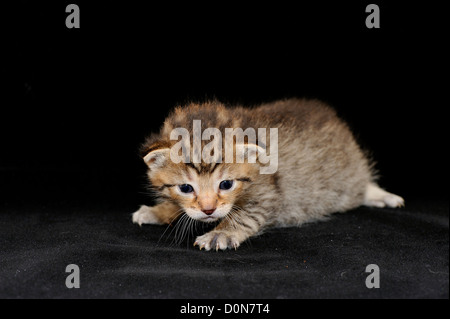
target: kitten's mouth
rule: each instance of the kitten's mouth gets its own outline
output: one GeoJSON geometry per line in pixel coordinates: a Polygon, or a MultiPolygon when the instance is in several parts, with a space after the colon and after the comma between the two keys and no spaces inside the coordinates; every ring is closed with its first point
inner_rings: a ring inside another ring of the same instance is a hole
{"type": "Polygon", "coordinates": [[[193,219],[203,222],[208,223],[215,222],[224,218],[227,214],[222,210],[217,210],[214,212],[210,214],[206,214],[199,210],[190,209],[186,209],[186,213],[193,219]]]}
{"type": "Polygon", "coordinates": [[[206,216],[202,218],[199,220],[206,222],[212,222],[217,220],[218,218],[214,216],[206,216]]]}

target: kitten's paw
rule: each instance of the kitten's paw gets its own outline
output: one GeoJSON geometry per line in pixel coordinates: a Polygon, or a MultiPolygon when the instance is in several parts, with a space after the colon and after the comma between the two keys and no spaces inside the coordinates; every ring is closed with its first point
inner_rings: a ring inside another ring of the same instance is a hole
{"type": "Polygon", "coordinates": [[[199,246],[200,250],[204,248],[207,252],[212,249],[217,251],[219,250],[225,250],[228,248],[236,250],[239,247],[240,243],[237,237],[232,233],[224,231],[212,231],[197,237],[195,243],[194,241],[194,246],[199,246]]]}
{"type": "Polygon", "coordinates": [[[374,184],[369,184],[367,188],[365,196],[364,205],[369,206],[382,208],[387,206],[388,207],[396,208],[397,207],[404,207],[404,199],[397,195],[388,192],[382,189],[374,184]]]}
{"type": "Polygon", "coordinates": [[[384,203],[389,207],[394,207],[392,208],[400,207],[404,207],[404,199],[401,197],[397,195],[393,194],[387,194],[383,199],[384,203]]]}
{"type": "Polygon", "coordinates": [[[162,224],[162,223],[152,211],[152,207],[142,205],[139,210],[132,214],[132,219],[133,223],[137,224],[140,226],[143,224],[158,224],[158,225],[162,224]]]}

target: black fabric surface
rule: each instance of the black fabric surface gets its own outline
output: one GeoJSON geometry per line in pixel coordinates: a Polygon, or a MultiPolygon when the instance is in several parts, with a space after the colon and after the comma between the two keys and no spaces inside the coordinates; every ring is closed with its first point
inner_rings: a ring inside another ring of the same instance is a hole
{"type": "Polygon", "coordinates": [[[66,29],[66,0],[58,4],[27,1],[20,3],[16,25],[8,30],[14,41],[3,46],[10,57],[6,58],[0,119],[0,298],[449,298],[448,145],[446,98],[447,89],[436,73],[443,69],[445,35],[438,32],[442,21],[434,16],[436,6],[380,2],[381,29],[368,29],[365,24],[368,1],[296,3],[289,6],[228,4],[217,7],[189,2],[183,6],[170,4],[163,8],[134,4],[107,5],[95,2],[81,4],[81,29],[66,29]],[[237,251],[205,252],[193,247],[193,234],[179,245],[171,244],[177,228],[132,225],[131,214],[142,204],[152,204],[152,199],[145,195],[145,166],[138,154],[139,146],[147,135],[158,130],[171,108],[176,105],[215,98],[230,104],[255,105],[289,97],[316,98],[329,103],[350,126],[363,146],[375,160],[382,187],[405,198],[407,207],[400,209],[361,208],[331,217],[329,221],[305,225],[300,228],[272,229],[242,245],[237,251]],[[67,289],[65,267],[70,264],[79,265],[81,273],[81,289],[67,289]],[[379,265],[381,289],[369,289],[365,287],[366,267],[369,263],[379,265]]]}
{"type": "MultiPolygon", "coordinates": [[[[332,216],[328,221],[308,224],[300,228],[270,229],[264,234],[245,243],[236,251],[205,252],[192,247],[192,235],[177,246],[173,243],[177,225],[172,227],[145,225],[141,228],[131,223],[130,215],[136,207],[132,198],[112,193],[110,202],[83,203],[86,194],[63,197],[65,190],[49,178],[54,193],[45,188],[35,189],[36,198],[21,202],[20,197],[3,204],[0,216],[0,298],[235,298],[448,298],[449,280],[449,242],[448,201],[406,199],[406,209],[391,209],[359,208],[353,211],[332,216]],[[66,267],[69,263],[80,266],[80,289],[69,289],[65,287],[66,267]],[[371,263],[380,267],[380,289],[369,289],[365,287],[366,267],[371,263]]],[[[83,194],[96,185],[86,183],[86,187],[79,190],[83,194]]],[[[197,233],[201,233],[201,227],[197,227],[197,233]]]]}

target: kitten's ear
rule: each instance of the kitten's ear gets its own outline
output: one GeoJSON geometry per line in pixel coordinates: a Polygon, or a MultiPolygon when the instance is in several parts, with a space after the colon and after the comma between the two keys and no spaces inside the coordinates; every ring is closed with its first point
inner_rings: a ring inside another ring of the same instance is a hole
{"type": "Polygon", "coordinates": [[[146,155],[143,158],[144,162],[146,163],[150,170],[155,170],[164,166],[170,155],[170,149],[168,148],[164,148],[162,149],[158,149],[151,151],[146,155]]]}

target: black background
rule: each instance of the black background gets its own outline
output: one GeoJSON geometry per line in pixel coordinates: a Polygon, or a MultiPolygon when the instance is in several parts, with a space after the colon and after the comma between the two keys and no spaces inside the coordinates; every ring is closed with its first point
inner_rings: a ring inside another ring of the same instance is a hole
{"type": "MultiPolygon", "coordinates": [[[[381,29],[366,29],[365,24],[367,1],[296,3],[188,2],[147,3],[75,1],[81,8],[81,29],[66,29],[66,2],[17,1],[15,10],[2,9],[1,14],[7,25],[1,48],[3,54],[0,118],[0,296],[7,298],[432,298],[448,298],[448,181],[446,76],[443,25],[446,20],[437,17],[442,8],[432,3],[376,1],[381,11],[381,29]],[[137,152],[146,135],[157,130],[173,105],[214,98],[233,104],[251,105],[287,97],[320,98],[335,107],[341,117],[348,121],[363,147],[371,151],[381,176],[380,185],[406,198],[405,209],[381,209],[362,207],[342,215],[334,215],[330,221],[286,229],[273,229],[231,251],[206,254],[192,247],[192,236],[178,246],[170,244],[169,228],[149,225],[140,228],[131,223],[130,214],[141,204],[152,202],[145,190],[145,167],[137,152]],[[381,266],[382,289],[367,289],[365,267],[372,262],[381,266]],[[81,268],[82,289],[66,289],[66,265],[75,263],[81,268]]],[[[170,304],[166,313],[178,313],[179,304],[170,304]]],[[[303,311],[295,301],[293,311],[303,311]]],[[[155,302],[158,307],[168,304],[155,302]]]]}
{"type": "Polygon", "coordinates": [[[444,142],[446,106],[437,78],[443,73],[439,58],[442,54],[443,37],[438,36],[433,6],[378,1],[381,11],[381,29],[365,28],[365,7],[370,2],[354,1],[349,3],[279,4],[272,3],[247,5],[226,2],[190,4],[166,3],[162,5],[114,3],[78,3],[81,11],[81,29],[65,28],[65,3],[51,4],[21,3],[18,17],[12,24],[13,44],[6,49],[12,56],[6,62],[6,97],[2,103],[0,137],[2,146],[0,167],[4,176],[3,190],[6,200],[42,199],[41,194],[52,195],[45,200],[74,198],[87,202],[107,201],[137,205],[142,199],[145,167],[138,156],[138,147],[147,134],[158,129],[170,109],[180,103],[216,98],[224,102],[250,105],[286,97],[309,97],[322,99],[336,108],[341,117],[347,120],[363,146],[371,151],[381,175],[380,185],[406,197],[447,197],[447,155],[444,142]]]}

